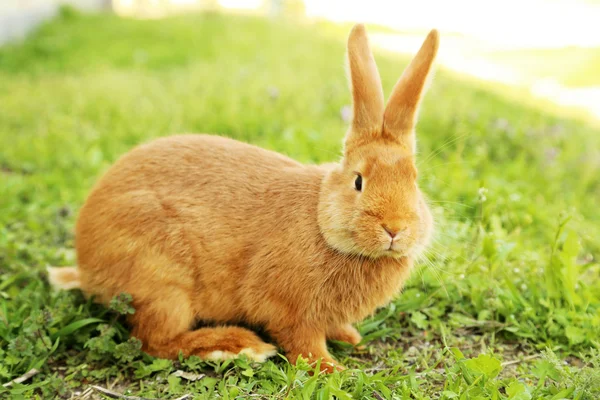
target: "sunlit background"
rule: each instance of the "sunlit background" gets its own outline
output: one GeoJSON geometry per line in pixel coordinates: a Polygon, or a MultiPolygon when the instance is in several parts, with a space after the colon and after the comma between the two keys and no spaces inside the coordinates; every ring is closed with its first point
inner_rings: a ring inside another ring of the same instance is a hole
{"type": "Polygon", "coordinates": [[[600,119],[600,10],[600,0],[520,0],[492,1],[464,0],[446,1],[440,0],[402,1],[375,0],[365,1],[330,0],[61,0],[3,0],[0,4],[0,42],[24,35],[33,25],[55,13],[59,3],[68,3],[85,10],[109,9],[120,15],[142,18],[158,18],[174,13],[211,9],[233,12],[259,13],[275,17],[290,15],[308,22],[323,19],[340,23],[359,21],[387,28],[371,34],[374,45],[388,50],[411,54],[419,45],[425,31],[433,27],[438,28],[444,35],[439,61],[447,68],[482,79],[498,82],[525,89],[534,96],[546,99],[560,105],[580,108],[600,119]]]}

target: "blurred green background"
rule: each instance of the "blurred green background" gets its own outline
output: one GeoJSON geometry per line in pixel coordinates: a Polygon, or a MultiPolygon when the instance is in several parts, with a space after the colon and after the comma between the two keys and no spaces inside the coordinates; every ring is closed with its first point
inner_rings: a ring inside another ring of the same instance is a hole
{"type": "MultiPolygon", "coordinates": [[[[77,213],[94,181],[122,154],[138,144],[160,136],[184,132],[210,132],[235,138],[281,152],[308,164],[337,160],[347,125],[350,96],[344,70],[345,39],[353,17],[351,3],[341,12],[338,4],[305,2],[258,2],[242,11],[235,1],[197,4],[121,1],[110,11],[87,14],[68,6],[20,40],[13,40],[0,47],[0,383],[9,382],[34,368],[39,372],[27,381],[0,387],[0,396],[11,398],[99,398],[91,383],[122,393],[152,398],[176,398],[188,393],[195,398],[397,398],[596,399],[600,393],[600,208],[600,127],[594,102],[600,68],[597,45],[577,35],[577,24],[562,37],[518,33],[519,20],[536,27],[536,19],[516,19],[513,32],[500,40],[490,14],[482,15],[478,26],[451,24],[414,6],[415,19],[407,12],[392,24],[384,17],[399,10],[374,0],[385,16],[379,20],[375,12],[364,12],[387,96],[429,27],[442,23],[442,49],[437,73],[423,106],[418,129],[420,185],[431,199],[438,225],[435,243],[399,298],[359,326],[367,348],[360,350],[333,344],[333,354],[351,369],[331,376],[309,376],[307,366],[291,366],[278,357],[260,366],[241,360],[216,363],[191,359],[174,362],[143,356],[118,317],[127,311],[126,299],[116,299],[108,310],[85,301],[79,293],[51,292],[45,277],[46,265],[74,265],[73,226],[77,213]]],[[[571,2],[573,16],[581,6],[592,15],[597,3],[571,2]]],[[[561,2],[546,2],[549,12],[561,2]]]]}

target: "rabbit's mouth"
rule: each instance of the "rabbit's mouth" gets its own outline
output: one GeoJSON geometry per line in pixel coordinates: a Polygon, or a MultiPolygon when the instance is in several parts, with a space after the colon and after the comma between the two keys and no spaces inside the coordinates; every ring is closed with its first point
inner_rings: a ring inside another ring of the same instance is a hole
{"type": "Polygon", "coordinates": [[[386,229],[384,229],[385,233],[380,236],[380,240],[382,241],[383,253],[388,256],[397,257],[409,256],[415,246],[417,241],[415,237],[410,233],[410,229],[405,229],[401,232],[391,233],[386,229]]]}
{"type": "Polygon", "coordinates": [[[411,252],[403,247],[402,249],[396,248],[393,244],[384,250],[384,255],[389,256],[396,258],[409,256],[411,252]]]}
{"type": "Polygon", "coordinates": [[[414,246],[410,246],[406,247],[402,246],[388,245],[388,247],[380,253],[382,257],[383,256],[395,258],[400,258],[407,257],[414,258],[418,257],[418,256],[421,251],[422,246],[415,244],[414,246]]]}

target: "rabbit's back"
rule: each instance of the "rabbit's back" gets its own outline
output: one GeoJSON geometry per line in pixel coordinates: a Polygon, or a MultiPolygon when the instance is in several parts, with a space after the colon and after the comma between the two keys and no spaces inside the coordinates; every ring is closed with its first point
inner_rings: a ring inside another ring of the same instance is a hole
{"type": "Polygon", "coordinates": [[[161,138],[135,148],[118,160],[100,181],[90,197],[103,193],[114,191],[119,192],[143,189],[155,190],[158,195],[166,196],[179,194],[183,197],[188,194],[195,197],[204,193],[218,194],[220,187],[224,189],[223,195],[234,184],[238,190],[260,190],[261,182],[265,182],[270,178],[276,178],[273,173],[285,168],[303,168],[302,164],[275,152],[228,138],[210,135],[190,134],[161,138]]]}

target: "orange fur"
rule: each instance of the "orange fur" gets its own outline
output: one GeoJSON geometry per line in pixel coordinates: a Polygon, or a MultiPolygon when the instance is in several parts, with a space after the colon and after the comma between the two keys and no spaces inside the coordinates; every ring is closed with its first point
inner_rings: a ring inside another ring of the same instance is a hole
{"type": "Polygon", "coordinates": [[[438,34],[433,31],[394,89],[390,102],[384,111],[381,86],[364,27],[357,25],[349,35],[348,54],[355,116],[345,140],[344,157],[338,165],[305,166],[282,155],[230,139],[207,135],[185,135],[162,138],[138,147],[121,158],[95,186],[81,210],[76,227],[79,282],[83,291],[105,303],[121,291],[132,294],[136,312],[130,319],[134,336],[142,340],[146,352],[161,357],[175,358],[180,351],[208,358],[229,357],[245,353],[259,361],[273,354],[275,349],[247,329],[231,326],[237,322],[264,326],[293,362],[300,355],[314,362],[321,359],[323,371],[339,368],[326,349],[326,338],[358,344],[362,338],[352,326],[397,295],[412,268],[413,259],[428,243],[434,223],[417,184],[413,142],[415,114],[437,49],[438,34]],[[230,326],[192,330],[195,320],[210,320],[230,326]],[[363,175],[363,192],[354,189],[357,173],[363,175]],[[386,230],[396,233],[393,241],[386,230]]]}

